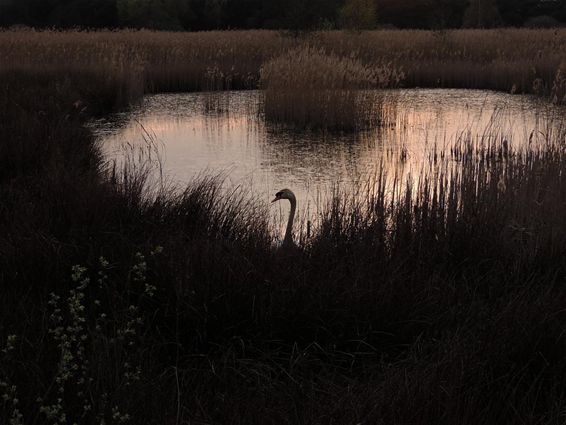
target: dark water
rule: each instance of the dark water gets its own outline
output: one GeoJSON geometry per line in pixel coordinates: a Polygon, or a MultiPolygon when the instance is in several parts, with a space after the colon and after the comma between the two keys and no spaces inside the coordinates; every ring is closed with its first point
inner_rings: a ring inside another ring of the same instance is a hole
{"type": "Polygon", "coordinates": [[[295,192],[303,212],[316,210],[337,186],[348,192],[372,182],[381,166],[392,182],[395,176],[402,181],[409,176],[417,176],[430,165],[431,152],[447,151],[453,145],[463,141],[478,143],[501,143],[504,139],[513,149],[525,149],[528,144],[541,143],[562,124],[558,118],[563,111],[537,98],[474,90],[441,90],[417,89],[384,92],[385,125],[379,128],[354,134],[323,134],[319,132],[296,132],[265,122],[262,113],[262,96],[260,91],[168,94],[147,96],[139,107],[126,114],[120,114],[92,124],[100,139],[108,159],[119,162],[138,149],[151,153],[152,159],[158,158],[164,179],[181,187],[200,173],[224,173],[227,187],[239,185],[267,203],[280,188],[290,188],[295,192]]]}

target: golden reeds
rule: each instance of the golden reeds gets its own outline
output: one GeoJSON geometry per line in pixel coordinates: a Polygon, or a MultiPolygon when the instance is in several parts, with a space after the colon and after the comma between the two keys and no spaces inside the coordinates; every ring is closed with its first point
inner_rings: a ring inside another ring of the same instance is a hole
{"type": "Polygon", "coordinates": [[[328,54],[324,49],[307,45],[287,52],[265,64],[261,70],[260,86],[265,90],[265,118],[278,122],[290,123],[301,128],[310,127],[329,129],[352,130],[374,125],[379,121],[379,98],[369,90],[390,85],[390,71],[384,67],[372,67],[363,64],[355,58],[338,56],[332,53],[328,54]]]}
{"type": "Polygon", "coordinates": [[[560,65],[565,59],[566,29],[494,29],[493,30],[411,31],[384,30],[356,33],[337,31],[314,32],[305,38],[294,38],[275,31],[218,31],[191,33],[140,31],[99,31],[95,32],[14,30],[0,31],[0,70],[29,68],[64,72],[70,69],[106,70],[110,75],[120,71],[129,82],[143,82],[146,91],[185,90],[204,90],[258,87],[260,67],[271,59],[307,43],[315,50],[323,49],[327,54],[358,61],[365,66],[382,67],[389,63],[389,69],[403,69],[403,84],[408,87],[458,87],[488,89],[529,93],[536,91],[549,95],[560,65]],[[537,80],[537,89],[532,87],[537,80]]]}
{"type": "Polygon", "coordinates": [[[562,64],[565,60],[566,30],[500,30],[421,31],[371,31],[360,33],[335,31],[317,32],[302,38],[294,38],[275,31],[229,31],[182,33],[125,30],[96,32],[15,30],[0,31],[0,72],[13,71],[61,79],[69,78],[100,97],[99,103],[105,106],[110,98],[118,106],[135,101],[148,92],[171,91],[247,89],[261,87],[265,89],[265,112],[268,119],[292,124],[300,128],[310,127],[350,130],[373,126],[379,122],[379,100],[371,89],[382,87],[458,87],[501,90],[516,93],[532,93],[547,97],[557,103],[565,102],[566,86],[562,64]]]}

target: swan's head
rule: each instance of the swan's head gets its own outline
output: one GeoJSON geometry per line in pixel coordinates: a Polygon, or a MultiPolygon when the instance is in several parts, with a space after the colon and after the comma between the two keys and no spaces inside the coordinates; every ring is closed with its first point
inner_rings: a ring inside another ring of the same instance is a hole
{"type": "Polygon", "coordinates": [[[281,190],[275,194],[275,198],[271,201],[272,203],[278,201],[282,199],[287,199],[291,201],[296,199],[294,194],[291,190],[287,189],[283,189],[281,190]]]}

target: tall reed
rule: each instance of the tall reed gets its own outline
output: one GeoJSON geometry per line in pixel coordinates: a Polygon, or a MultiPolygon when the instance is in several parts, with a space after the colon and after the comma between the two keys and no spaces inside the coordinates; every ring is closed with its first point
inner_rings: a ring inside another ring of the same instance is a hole
{"type": "Polygon", "coordinates": [[[303,38],[293,38],[276,31],[238,31],[183,33],[140,31],[100,31],[94,32],[66,31],[0,30],[0,70],[13,69],[43,69],[53,74],[64,74],[68,69],[96,70],[99,75],[104,69],[109,77],[120,73],[129,84],[140,85],[147,91],[204,90],[257,88],[262,65],[272,59],[307,43],[315,51],[322,49],[331,56],[359,62],[364,66],[402,70],[404,77],[401,83],[406,87],[443,87],[489,89],[521,93],[537,93],[549,95],[560,65],[564,60],[563,46],[566,42],[566,31],[561,29],[494,29],[490,30],[410,31],[382,30],[357,33],[334,31],[315,32],[303,38]]]}
{"type": "Polygon", "coordinates": [[[370,67],[363,64],[357,59],[329,54],[323,49],[308,46],[287,52],[267,62],[261,69],[260,87],[265,91],[265,115],[267,119],[278,122],[289,123],[300,128],[311,127],[328,129],[353,130],[378,125],[380,118],[379,98],[370,90],[398,84],[402,76],[386,66],[378,67],[370,67]]]}

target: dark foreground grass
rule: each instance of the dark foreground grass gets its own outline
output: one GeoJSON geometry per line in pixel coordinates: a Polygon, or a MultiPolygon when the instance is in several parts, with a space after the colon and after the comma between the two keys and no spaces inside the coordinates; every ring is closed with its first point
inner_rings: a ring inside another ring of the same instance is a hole
{"type": "Polygon", "coordinates": [[[147,196],[144,170],[109,173],[90,134],[81,124],[87,115],[120,103],[111,90],[102,99],[96,87],[112,84],[107,79],[27,75],[19,73],[0,78],[0,348],[1,423],[160,424],[226,423],[231,424],[516,424],[562,424],[566,418],[566,288],[566,196],[564,135],[555,134],[547,149],[509,152],[501,146],[455,150],[436,167],[443,172],[391,195],[382,179],[367,197],[337,198],[328,206],[320,227],[293,253],[274,251],[262,204],[237,193],[226,197],[213,177],[200,179],[179,194],[161,190],[147,196]]]}

